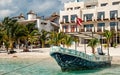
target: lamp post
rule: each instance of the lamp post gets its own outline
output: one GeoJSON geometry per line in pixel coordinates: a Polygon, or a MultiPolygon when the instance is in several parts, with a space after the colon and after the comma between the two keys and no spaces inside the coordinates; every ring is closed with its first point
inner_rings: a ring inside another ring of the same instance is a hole
{"type": "Polygon", "coordinates": [[[102,46],[103,40],[102,39],[102,35],[100,35],[101,43],[101,49],[102,51],[102,46]]]}
{"type": "Polygon", "coordinates": [[[84,38],[84,45],[85,55],[86,53],[86,40],[84,38]]]}

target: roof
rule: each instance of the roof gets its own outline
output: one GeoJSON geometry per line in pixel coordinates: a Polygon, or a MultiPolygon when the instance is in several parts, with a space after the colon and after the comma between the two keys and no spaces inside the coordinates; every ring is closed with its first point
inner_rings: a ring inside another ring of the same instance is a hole
{"type": "MultiPolygon", "coordinates": [[[[77,36],[81,38],[88,39],[96,38],[100,39],[100,37],[101,39],[101,35],[93,32],[94,33],[90,32],[71,32],[73,33],[69,32],[71,33],[66,33],[74,36],[77,36]]],[[[104,37],[102,37],[102,38],[106,38],[104,37]]]]}
{"type": "Polygon", "coordinates": [[[59,18],[59,16],[55,11],[51,16],[46,19],[47,20],[53,21],[58,18],[59,18]]]}
{"type": "Polygon", "coordinates": [[[35,16],[35,11],[34,13],[31,9],[27,14],[34,14],[35,16]]]}

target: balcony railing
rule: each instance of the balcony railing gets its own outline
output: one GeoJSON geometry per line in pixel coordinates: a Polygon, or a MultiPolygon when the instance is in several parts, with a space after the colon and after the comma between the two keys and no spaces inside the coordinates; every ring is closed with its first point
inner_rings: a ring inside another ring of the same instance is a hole
{"type": "Polygon", "coordinates": [[[120,31],[120,29],[117,29],[117,31],[120,31]]]}
{"type": "Polygon", "coordinates": [[[92,29],[86,29],[86,32],[92,32],[92,29]]]}
{"type": "Polygon", "coordinates": [[[71,23],[75,23],[76,22],[72,20],[71,23]]]}
{"type": "Polygon", "coordinates": [[[111,26],[110,31],[116,31],[115,28],[116,27],[112,27],[111,26]]]}
{"type": "Polygon", "coordinates": [[[98,27],[97,32],[102,32],[102,30],[103,29],[99,28],[98,27]]]}
{"type": "Polygon", "coordinates": [[[60,24],[66,24],[75,23],[75,21],[65,22],[61,21],[63,22],[60,22],[60,24]]]}
{"type": "Polygon", "coordinates": [[[80,32],[85,32],[85,30],[84,29],[80,29],[80,32]]]}

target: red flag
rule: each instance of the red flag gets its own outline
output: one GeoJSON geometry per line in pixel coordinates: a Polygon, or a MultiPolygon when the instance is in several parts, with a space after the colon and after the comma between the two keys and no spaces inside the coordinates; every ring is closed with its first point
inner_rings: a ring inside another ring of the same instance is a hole
{"type": "Polygon", "coordinates": [[[82,19],[80,18],[75,19],[77,20],[76,23],[77,21],[77,25],[82,25],[82,19]]]}

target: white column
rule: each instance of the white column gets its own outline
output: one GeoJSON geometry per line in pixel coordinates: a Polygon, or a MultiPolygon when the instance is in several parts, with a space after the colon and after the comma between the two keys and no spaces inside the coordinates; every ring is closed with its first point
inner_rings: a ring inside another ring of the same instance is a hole
{"type": "Polygon", "coordinates": [[[83,18],[85,18],[84,20],[86,23],[86,16],[83,18]]]}
{"type": "Polygon", "coordinates": [[[65,33],[65,29],[64,27],[64,31],[65,33]]]}
{"type": "Polygon", "coordinates": [[[86,33],[86,27],[84,27],[85,31],[86,33]]]}
{"type": "Polygon", "coordinates": [[[103,15],[101,15],[101,19],[103,22],[103,15]]]}
{"type": "Polygon", "coordinates": [[[117,14],[115,14],[115,18],[117,21],[117,14]]]}
{"type": "Polygon", "coordinates": [[[93,33],[94,31],[94,26],[93,24],[92,31],[93,33]]]}
{"type": "Polygon", "coordinates": [[[68,32],[71,32],[71,27],[72,26],[68,25],[68,32]]]}
{"type": "Polygon", "coordinates": [[[115,26],[115,30],[117,33],[117,23],[115,26]]]}
{"type": "Polygon", "coordinates": [[[102,33],[103,31],[103,25],[102,27],[102,33]]]}
{"type": "Polygon", "coordinates": [[[65,17],[63,20],[64,24],[65,22],[65,17]]]}

